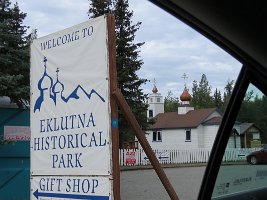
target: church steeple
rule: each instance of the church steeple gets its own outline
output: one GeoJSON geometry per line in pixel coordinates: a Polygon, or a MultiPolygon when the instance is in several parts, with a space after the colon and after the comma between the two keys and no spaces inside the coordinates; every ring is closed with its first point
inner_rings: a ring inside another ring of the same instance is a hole
{"type": "Polygon", "coordinates": [[[44,65],[43,63],[44,68],[44,72],[41,78],[38,82],[38,89],[43,92],[43,91],[48,90],[49,94],[50,94],[51,91],[50,91],[53,84],[53,80],[52,77],[49,76],[47,72],[47,68],[46,63],[47,63],[47,59],[48,58],[44,57],[43,61],[44,65]]]}
{"type": "Polygon", "coordinates": [[[152,118],[156,116],[156,115],[160,113],[164,113],[164,103],[162,95],[159,93],[156,85],[156,81],[154,78],[154,83],[152,91],[152,93],[148,95],[148,107],[147,116],[148,118],[152,118]]]}
{"type": "Polygon", "coordinates": [[[56,106],[57,98],[62,98],[62,93],[64,89],[64,85],[59,81],[59,68],[57,68],[56,73],[57,79],[55,83],[52,88],[52,93],[53,91],[54,96],[52,97],[55,103],[56,106]],[[57,95],[60,94],[60,96],[57,95]]]}

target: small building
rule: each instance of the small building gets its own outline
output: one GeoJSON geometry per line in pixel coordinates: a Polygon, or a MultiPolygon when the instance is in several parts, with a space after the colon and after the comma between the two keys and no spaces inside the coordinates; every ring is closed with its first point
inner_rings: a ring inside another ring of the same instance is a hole
{"type": "Polygon", "coordinates": [[[263,131],[259,128],[253,123],[242,123],[240,126],[240,132],[241,144],[241,148],[252,148],[261,147],[263,143],[264,144],[265,144],[266,138],[266,136],[263,131]]]}

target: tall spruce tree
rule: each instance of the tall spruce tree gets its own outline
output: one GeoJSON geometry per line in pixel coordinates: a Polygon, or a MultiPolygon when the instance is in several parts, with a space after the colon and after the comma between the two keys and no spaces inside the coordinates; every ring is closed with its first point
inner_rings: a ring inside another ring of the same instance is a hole
{"type": "Polygon", "coordinates": [[[215,106],[221,109],[222,109],[223,103],[221,93],[216,87],[213,97],[213,99],[215,106]]]}
{"type": "Polygon", "coordinates": [[[215,106],[213,99],[211,95],[211,87],[208,82],[208,80],[205,74],[203,74],[200,81],[198,85],[196,81],[193,81],[193,86],[192,90],[193,94],[192,101],[193,106],[198,109],[205,108],[210,108],[215,106]]]}
{"type": "Polygon", "coordinates": [[[91,0],[90,7],[88,12],[88,16],[91,18],[94,18],[108,13],[112,13],[113,8],[112,5],[112,0],[91,0]]]}
{"type": "Polygon", "coordinates": [[[228,79],[227,82],[227,83],[224,89],[224,96],[223,103],[224,101],[223,106],[223,110],[225,110],[227,106],[233,91],[234,85],[234,80],[232,80],[228,79]]]}
{"type": "Polygon", "coordinates": [[[26,15],[25,13],[21,12],[17,3],[12,6],[9,0],[2,0],[0,3],[0,96],[6,96],[10,98],[12,102],[16,103],[20,107],[24,107],[25,103],[29,102],[29,41],[29,37],[25,35],[28,28],[29,27],[22,25],[26,15]]]}
{"type": "Polygon", "coordinates": [[[197,108],[198,106],[198,100],[199,102],[198,97],[199,99],[198,94],[198,85],[196,80],[194,80],[192,84],[192,98],[191,103],[194,108],[197,108]]]}
{"type": "MultiPolygon", "coordinates": [[[[128,0],[100,0],[92,0],[90,6],[91,6],[88,13],[90,17],[96,17],[108,13],[113,13],[115,16],[116,47],[116,61],[118,76],[118,86],[132,110],[143,129],[146,129],[148,125],[147,119],[146,112],[148,105],[145,103],[146,97],[141,88],[142,84],[146,83],[147,80],[138,77],[137,72],[141,67],[143,63],[139,56],[139,49],[145,43],[136,43],[134,42],[136,32],[140,28],[141,22],[134,24],[131,19],[133,15],[133,11],[129,11],[129,5],[128,0]]],[[[121,144],[125,141],[134,139],[133,133],[128,123],[119,111],[119,117],[120,139],[121,144]]]]}
{"type": "Polygon", "coordinates": [[[171,92],[173,91],[168,91],[167,95],[164,100],[164,111],[167,112],[177,112],[177,111],[179,104],[179,99],[178,97],[174,97],[173,93],[171,92]]]}

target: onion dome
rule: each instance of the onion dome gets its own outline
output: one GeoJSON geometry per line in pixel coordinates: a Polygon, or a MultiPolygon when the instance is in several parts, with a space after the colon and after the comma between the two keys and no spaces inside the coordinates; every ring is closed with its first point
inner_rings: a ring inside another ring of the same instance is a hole
{"type": "Polygon", "coordinates": [[[192,98],[188,91],[189,90],[185,87],[183,92],[180,97],[180,100],[183,101],[191,101],[192,98]]]}
{"type": "Polygon", "coordinates": [[[155,84],[152,90],[153,93],[157,93],[158,91],[157,87],[156,86],[155,84]]]}
{"type": "Polygon", "coordinates": [[[57,80],[57,82],[53,85],[52,89],[53,93],[59,93],[63,91],[64,90],[64,86],[61,82],[57,80]]]}
{"type": "Polygon", "coordinates": [[[45,72],[40,80],[39,79],[38,86],[40,90],[45,90],[51,88],[51,87],[53,83],[53,81],[51,77],[46,73],[45,72]]]}
{"type": "Polygon", "coordinates": [[[46,68],[46,64],[47,60],[45,56],[44,59],[44,72],[41,78],[38,82],[38,89],[41,91],[43,91],[51,88],[53,84],[53,80],[52,77],[50,77],[47,73],[46,68]]]}
{"type": "Polygon", "coordinates": [[[59,69],[58,67],[56,73],[57,71],[57,80],[53,86],[52,89],[53,93],[59,93],[63,91],[64,89],[64,85],[60,82],[58,77],[59,69]]]}

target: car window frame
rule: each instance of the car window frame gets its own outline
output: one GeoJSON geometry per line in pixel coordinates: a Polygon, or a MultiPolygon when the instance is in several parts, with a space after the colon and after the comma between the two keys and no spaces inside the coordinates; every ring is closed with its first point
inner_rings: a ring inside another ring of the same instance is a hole
{"type": "MultiPolygon", "coordinates": [[[[215,138],[214,144],[211,152],[210,157],[201,185],[198,199],[201,200],[211,199],[211,196],[221,163],[233,125],[241,106],[244,97],[250,83],[257,87],[259,89],[266,95],[267,81],[267,66],[265,67],[258,62],[254,58],[249,56],[245,50],[239,48],[226,38],[207,25],[178,5],[170,0],[148,0],[180,20],[216,44],[235,58],[243,65],[233,90],[233,93],[230,99],[224,115],[222,121],[221,125],[215,138]]],[[[238,9],[238,2],[237,7],[238,9]]]]}
{"type": "Polygon", "coordinates": [[[249,84],[253,84],[255,86],[260,90],[267,96],[267,70],[263,73],[261,73],[255,68],[243,65],[243,66],[237,80],[234,88],[233,93],[228,104],[222,120],[221,126],[220,126],[214,141],[213,147],[211,152],[209,161],[205,172],[203,178],[198,197],[198,200],[211,199],[212,194],[221,164],[231,131],[233,127],[241,106],[243,100],[247,91],[249,84]]]}

